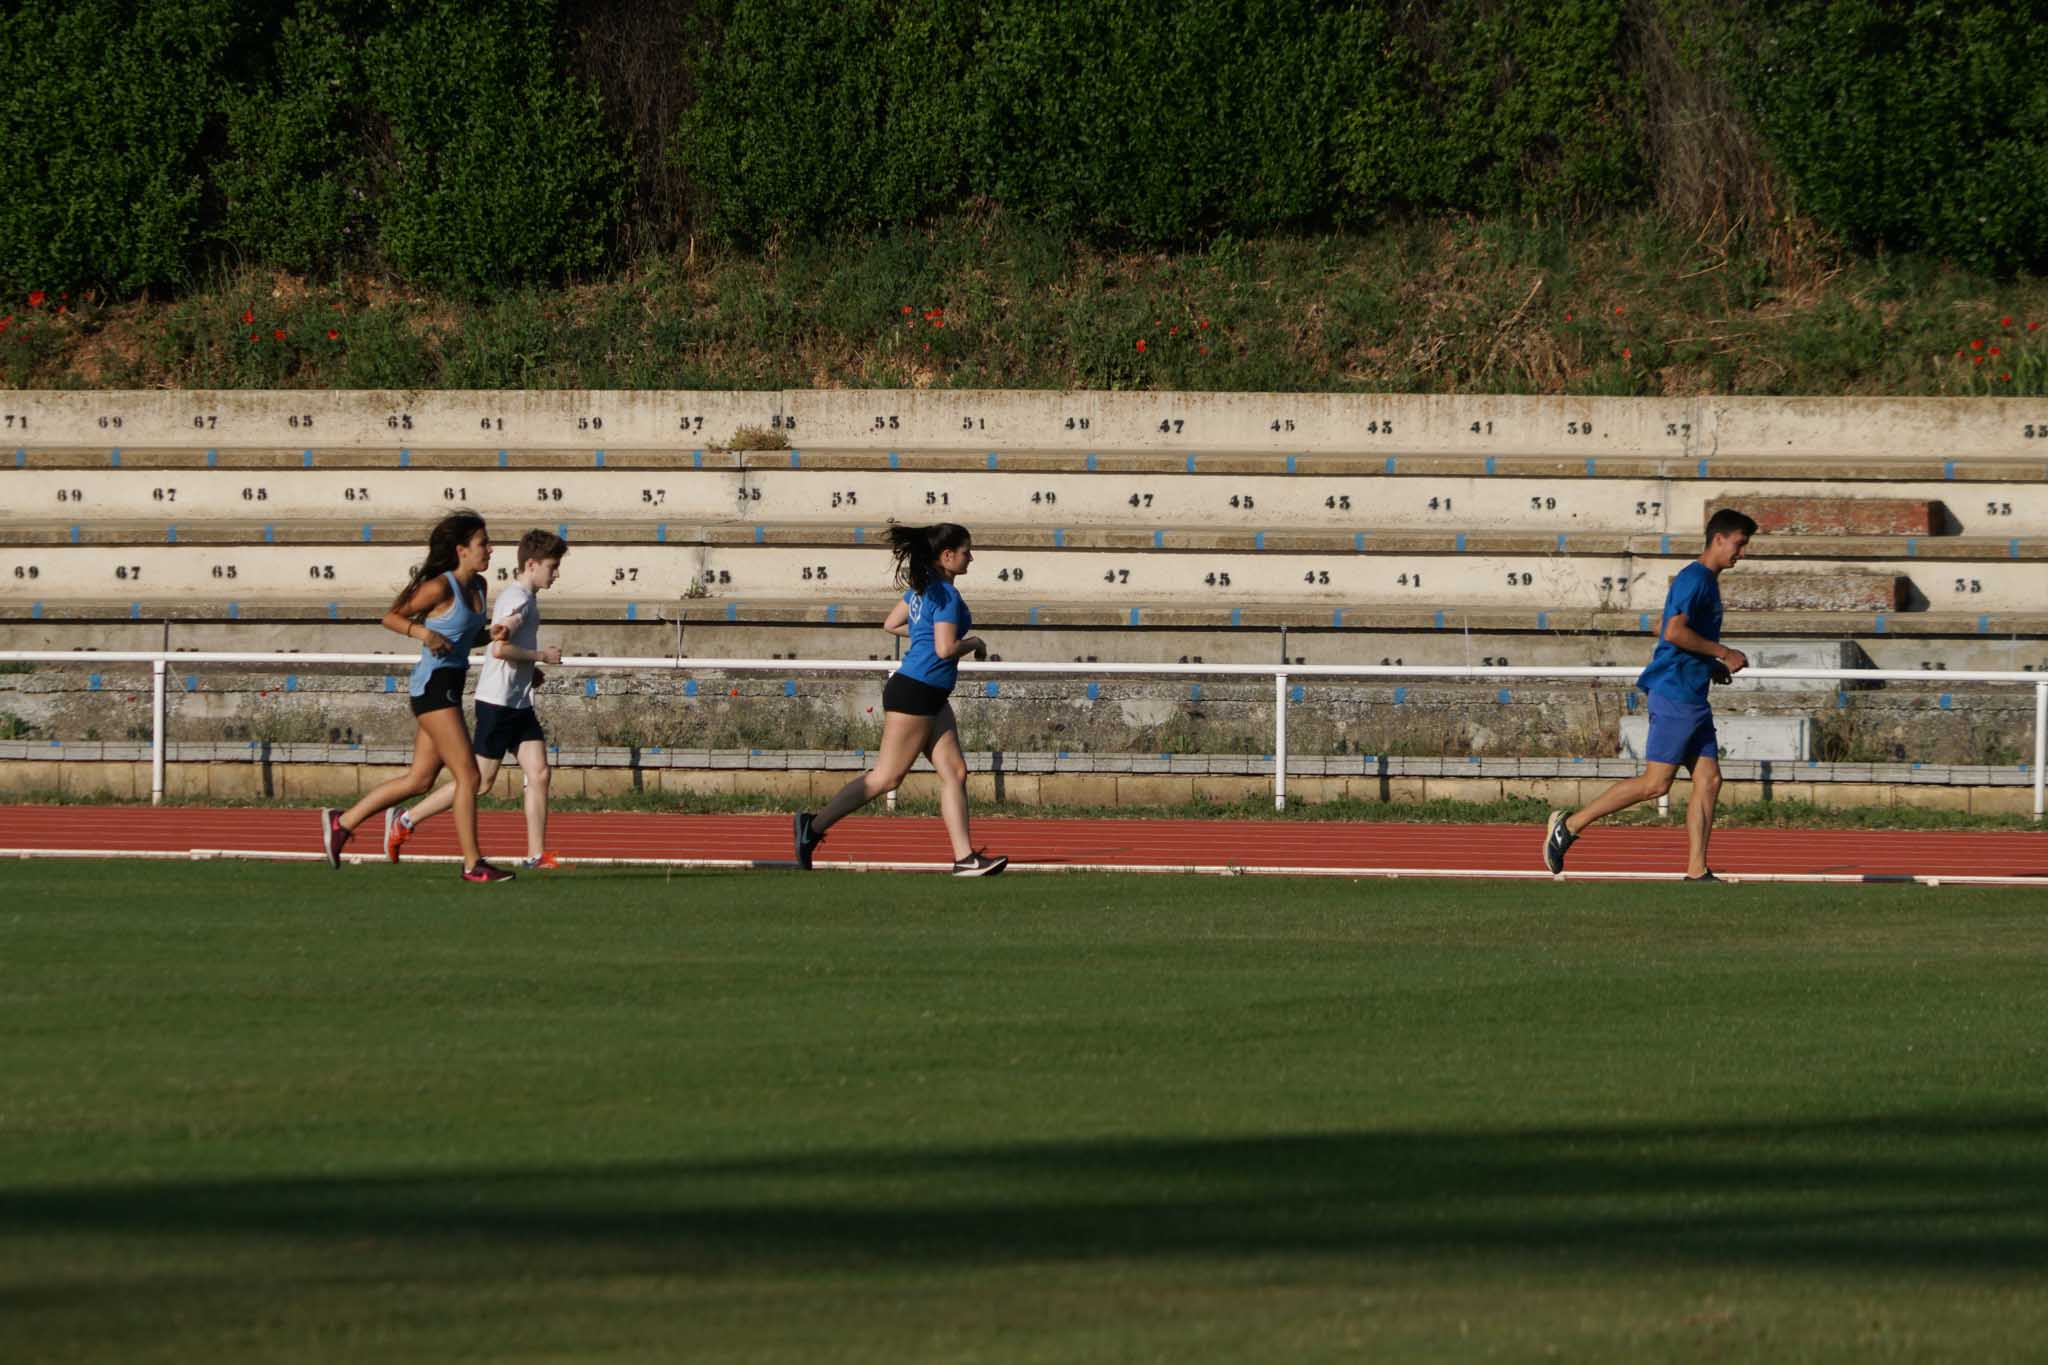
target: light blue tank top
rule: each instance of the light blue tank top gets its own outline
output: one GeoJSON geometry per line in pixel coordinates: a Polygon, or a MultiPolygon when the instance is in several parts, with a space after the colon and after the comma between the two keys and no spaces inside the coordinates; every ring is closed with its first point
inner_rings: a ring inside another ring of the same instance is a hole
{"type": "Polygon", "coordinates": [[[444,656],[436,654],[423,643],[420,658],[410,676],[409,693],[415,697],[423,695],[430,675],[441,670],[466,671],[469,665],[469,651],[486,622],[484,612],[471,604],[452,571],[444,575],[454,596],[441,615],[428,618],[423,625],[450,641],[454,648],[451,654],[444,656]]]}

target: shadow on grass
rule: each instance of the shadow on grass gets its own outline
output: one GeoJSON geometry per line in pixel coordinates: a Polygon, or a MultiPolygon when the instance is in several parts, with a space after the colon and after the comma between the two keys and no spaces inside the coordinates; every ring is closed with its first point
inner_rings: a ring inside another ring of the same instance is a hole
{"type": "MultiPolygon", "coordinates": [[[[1034,1261],[1316,1255],[1399,1259],[1472,1256],[1552,1262],[1971,1272],[2038,1270],[2048,1256],[2048,1113],[1995,1113],[1789,1122],[1014,1144],[924,1152],[856,1151],[726,1162],[659,1162],[593,1166],[0,1191],[0,1236],[231,1237],[454,1251],[480,1272],[604,1251],[671,1268],[969,1267],[1034,1261]]],[[[78,1292],[18,1283],[0,1302],[78,1292]]]]}

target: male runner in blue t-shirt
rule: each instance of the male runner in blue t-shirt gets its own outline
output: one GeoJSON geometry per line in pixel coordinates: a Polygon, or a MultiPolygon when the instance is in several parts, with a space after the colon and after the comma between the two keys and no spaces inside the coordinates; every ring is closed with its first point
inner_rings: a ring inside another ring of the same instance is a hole
{"type": "Polygon", "coordinates": [[[1744,653],[1719,644],[1722,614],[1718,575],[1741,560],[1758,526],[1748,515],[1724,507],[1708,520],[1705,552],[1672,579],[1662,611],[1658,645],[1635,686],[1648,693],[1649,729],[1643,774],[1621,782],[1576,812],[1553,811],[1549,818],[1543,850],[1545,865],[1552,874],[1562,872],[1566,851],[1594,821],[1636,804],[1665,795],[1681,765],[1692,770],[1692,795],[1687,811],[1689,850],[1686,881],[1718,883],[1707,864],[1707,849],[1720,781],[1717,743],[1708,695],[1710,683],[1727,682],[1748,664],[1744,653]]]}

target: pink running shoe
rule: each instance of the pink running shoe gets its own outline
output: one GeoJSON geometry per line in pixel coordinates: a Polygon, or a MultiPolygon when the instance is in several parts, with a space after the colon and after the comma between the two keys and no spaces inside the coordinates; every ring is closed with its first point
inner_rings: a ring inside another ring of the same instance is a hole
{"type": "Polygon", "coordinates": [[[461,879],[466,882],[479,883],[493,883],[509,881],[515,879],[516,874],[509,871],[497,868],[486,861],[480,861],[474,867],[465,869],[461,872],[461,879]]]}
{"type": "Polygon", "coordinates": [[[323,851],[331,869],[338,869],[341,865],[341,854],[346,844],[353,836],[353,832],[340,826],[340,812],[331,808],[322,808],[321,815],[323,838],[323,851]]]}

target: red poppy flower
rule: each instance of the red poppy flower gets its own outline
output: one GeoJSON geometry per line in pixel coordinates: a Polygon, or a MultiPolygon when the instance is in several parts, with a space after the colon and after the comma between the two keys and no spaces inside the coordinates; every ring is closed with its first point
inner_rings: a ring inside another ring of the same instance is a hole
{"type": "Polygon", "coordinates": [[[1615,315],[1622,315],[1625,311],[1624,306],[1618,305],[1613,310],[1615,315]]]}
{"type": "Polygon", "coordinates": [[[730,690],[729,695],[735,697],[739,695],[739,690],[735,687],[730,690]]]}
{"type": "Polygon", "coordinates": [[[340,335],[337,329],[328,329],[326,334],[328,340],[338,340],[340,335]]]}
{"type": "Polygon", "coordinates": [[[1973,357],[1973,364],[1980,366],[1984,364],[1985,358],[1982,356],[1973,357]]]}
{"type": "Polygon", "coordinates": [[[1209,352],[1206,346],[1199,348],[1201,354],[1206,356],[1209,352]]]}
{"type": "Polygon", "coordinates": [[[246,325],[254,322],[254,311],[246,308],[241,317],[241,321],[246,325]]]}
{"type": "Polygon", "coordinates": [[[1177,325],[1170,329],[1170,335],[1177,335],[1179,330],[1177,325]]]}
{"type": "Polygon", "coordinates": [[[248,339],[251,343],[255,343],[259,341],[259,336],[255,331],[251,331],[248,335],[248,339]]]}
{"type": "Polygon", "coordinates": [[[2000,326],[2006,328],[2010,328],[2013,323],[2013,318],[2009,315],[2000,317],[2000,326]]]}
{"type": "Polygon", "coordinates": [[[934,328],[943,328],[944,324],[944,318],[934,318],[931,324],[934,328]]]}
{"type": "Polygon", "coordinates": [[[1146,340],[1141,338],[1136,341],[1136,350],[1141,353],[1145,352],[1147,348],[1146,340]]]}
{"type": "Polygon", "coordinates": [[[1988,355],[1995,357],[2001,355],[2002,353],[2000,348],[1995,346],[1990,348],[1988,355]]]}
{"type": "Polygon", "coordinates": [[[2037,330],[2041,324],[2036,321],[2030,321],[2027,325],[2027,330],[2030,332],[2037,330]]]}
{"type": "Polygon", "coordinates": [[[2001,382],[2010,382],[2011,376],[2009,372],[2002,373],[1999,377],[2001,382]]]}
{"type": "Polygon", "coordinates": [[[903,305],[901,308],[901,312],[906,315],[910,314],[913,311],[911,305],[903,305]]]}
{"type": "Polygon", "coordinates": [[[59,314],[68,313],[68,305],[60,304],[56,310],[59,314]]]}
{"type": "Polygon", "coordinates": [[[29,306],[38,308],[42,306],[46,296],[45,292],[41,290],[35,290],[26,295],[29,306]]]}
{"type": "Polygon", "coordinates": [[[1985,343],[1982,339],[1973,339],[1970,343],[1971,349],[1981,351],[1984,347],[1985,343]]]}
{"type": "Polygon", "coordinates": [[[1564,321],[1570,324],[1573,320],[1573,313],[1567,312],[1564,316],[1564,321]]]}
{"type": "Polygon", "coordinates": [[[274,339],[281,341],[286,340],[286,333],[284,329],[274,329],[273,334],[274,339]]]}
{"type": "Polygon", "coordinates": [[[1632,355],[1632,351],[1628,348],[1623,348],[1621,353],[1624,359],[1629,359],[1632,355]]]}
{"type": "Polygon", "coordinates": [[[1198,324],[1199,328],[1206,330],[1211,325],[1208,319],[1204,318],[1198,324]]]}

